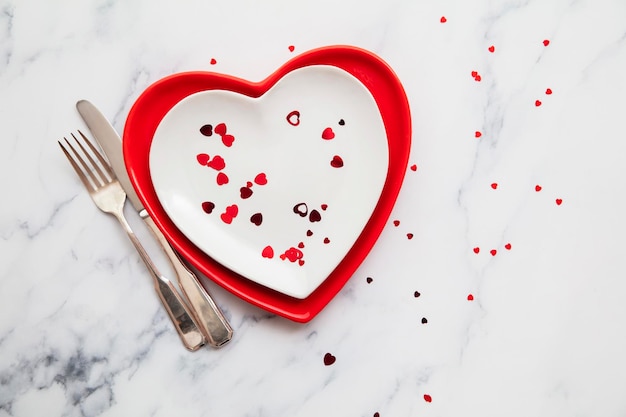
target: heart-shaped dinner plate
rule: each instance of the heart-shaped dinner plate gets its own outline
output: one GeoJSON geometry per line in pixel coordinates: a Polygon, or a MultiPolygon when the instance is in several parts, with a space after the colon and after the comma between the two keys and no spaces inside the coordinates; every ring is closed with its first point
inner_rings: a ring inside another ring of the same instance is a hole
{"type": "Polygon", "coordinates": [[[123,134],[124,155],[130,178],[148,212],[176,250],[203,274],[245,300],[271,312],[299,322],[309,321],[336,295],[370,251],[388,219],[405,175],[410,146],[411,126],[409,106],[402,85],[389,66],[371,52],[348,46],[335,46],[316,49],[297,56],[261,82],[251,82],[226,75],[208,72],[190,72],[171,75],[151,85],[136,101],[129,114],[123,134]]]}

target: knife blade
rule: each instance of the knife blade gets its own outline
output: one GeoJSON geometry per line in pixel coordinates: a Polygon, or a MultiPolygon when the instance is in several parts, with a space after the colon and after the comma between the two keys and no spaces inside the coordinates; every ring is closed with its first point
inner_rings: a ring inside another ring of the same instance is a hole
{"type": "Polygon", "coordinates": [[[128,199],[141,218],[149,228],[161,246],[173,267],[178,279],[179,285],[187,299],[202,332],[211,346],[218,347],[225,345],[232,338],[233,330],[221,311],[194,273],[185,265],[180,257],[167,240],[148,213],[133,187],[127,172],[123,157],[122,140],[111,124],[99,110],[90,102],[86,100],[79,100],[76,104],[77,110],[106,155],[122,187],[126,191],[128,199]]]}

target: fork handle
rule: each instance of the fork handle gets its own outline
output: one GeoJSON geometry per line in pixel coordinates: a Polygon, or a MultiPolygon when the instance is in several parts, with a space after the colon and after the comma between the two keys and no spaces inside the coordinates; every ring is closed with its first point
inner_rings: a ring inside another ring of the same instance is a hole
{"type": "Polygon", "coordinates": [[[177,275],[179,285],[190,304],[194,313],[200,328],[207,340],[208,344],[214,347],[221,347],[230,341],[233,334],[233,330],[221,311],[209,294],[199,281],[198,277],[186,266],[149,215],[145,212],[139,214],[151,230],[169,259],[177,275]]]}
{"type": "Polygon", "coordinates": [[[126,220],[123,215],[114,214],[124,228],[129,238],[147,267],[153,279],[155,289],[167,313],[175,327],[185,347],[191,351],[195,351],[205,344],[205,339],[203,335],[200,331],[196,321],[174,286],[169,280],[162,276],[126,220]]]}

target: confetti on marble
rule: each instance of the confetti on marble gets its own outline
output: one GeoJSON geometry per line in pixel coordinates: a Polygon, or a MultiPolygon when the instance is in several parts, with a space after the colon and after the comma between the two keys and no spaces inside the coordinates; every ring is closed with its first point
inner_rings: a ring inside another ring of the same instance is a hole
{"type": "Polygon", "coordinates": [[[447,18],[444,16],[443,15],[440,19],[441,24],[442,23],[446,23],[447,22],[447,18]]]}
{"type": "Polygon", "coordinates": [[[492,256],[496,256],[497,252],[497,250],[496,249],[492,249],[491,251],[490,249],[490,253],[492,256]]]}
{"type": "Polygon", "coordinates": [[[469,301],[473,301],[474,299],[474,298],[473,294],[469,293],[471,294],[468,294],[467,299],[469,301]]]}
{"type": "Polygon", "coordinates": [[[329,366],[335,363],[336,359],[336,357],[330,353],[326,353],[324,356],[323,361],[325,366],[329,366]]]}
{"type": "Polygon", "coordinates": [[[506,243],[508,244],[504,244],[506,245],[504,246],[506,250],[511,250],[512,248],[512,247],[511,243],[506,243]]]}

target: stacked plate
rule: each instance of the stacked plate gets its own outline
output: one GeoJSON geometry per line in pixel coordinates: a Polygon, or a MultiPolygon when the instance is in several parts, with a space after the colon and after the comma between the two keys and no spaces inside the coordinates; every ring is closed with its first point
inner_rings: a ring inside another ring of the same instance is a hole
{"type": "Polygon", "coordinates": [[[411,134],[410,108],[401,84],[389,66],[370,52],[347,46],[331,46],[310,51],[292,59],[263,81],[250,82],[222,74],[206,72],[179,73],[153,83],[138,99],[129,113],[123,137],[125,159],[130,178],[150,215],[180,254],[203,274],[250,303],[294,321],[308,322],[334,297],[366,257],[386,223],[401,186],[408,160],[411,134]]]}

